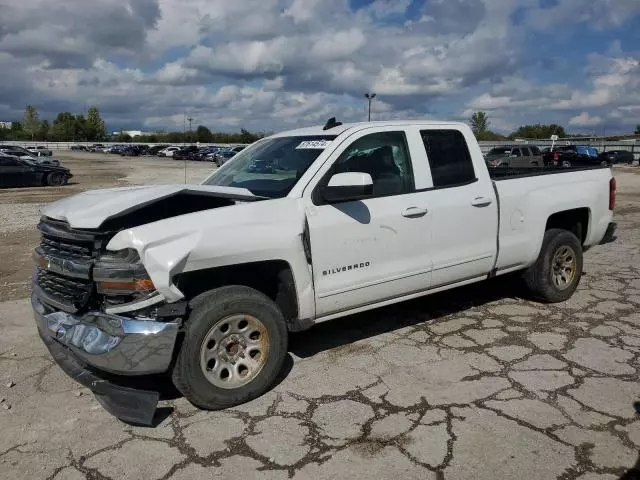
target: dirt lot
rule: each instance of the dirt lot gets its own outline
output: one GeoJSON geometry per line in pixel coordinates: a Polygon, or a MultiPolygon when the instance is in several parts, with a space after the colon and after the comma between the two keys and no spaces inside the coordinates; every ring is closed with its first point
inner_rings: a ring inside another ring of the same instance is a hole
{"type": "MultiPolygon", "coordinates": [[[[74,171],[76,184],[61,188],[3,190],[0,194],[0,404],[0,479],[198,479],[202,478],[319,479],[429,479],[464,480],[529,479],[594,480],[635,479],[640,445],[640,419],[632,407],[640,398],[640,168],[617,168],[619,237],[616,243],[591,249],[585,256],[585,274],[578,292],[569,302],[550,306],[523,301],[505,281],[487,283],[327,323],[292,338],[288,364],[280,384],[262,397],[241,407],[219,412],[200,412],[182,398],[168,397],[156,428],[126,426],[104,412],[90,392],[74,383],[52,362],[35,331],[27,298],[31,268],[30,251],[37,241],[35,230],[40,204],[87,188],[152,182],[181,183],[184,179],[182,162],[75,155],[62,160],[74,171]]],[[[191,179],[203,178],[212,166],[190,163],[188,174],[191,179]]]]}

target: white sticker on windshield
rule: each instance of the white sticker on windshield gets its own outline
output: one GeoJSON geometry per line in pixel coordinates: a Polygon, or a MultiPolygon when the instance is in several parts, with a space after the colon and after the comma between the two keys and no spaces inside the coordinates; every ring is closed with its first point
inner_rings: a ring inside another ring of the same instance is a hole
{"type": "Polygon", "coordinates": [[[314,140],[310,141],[304,141],[299,144],[295,149],[324,149],[328,147],[332,142],[328,140],[314,140]]]}

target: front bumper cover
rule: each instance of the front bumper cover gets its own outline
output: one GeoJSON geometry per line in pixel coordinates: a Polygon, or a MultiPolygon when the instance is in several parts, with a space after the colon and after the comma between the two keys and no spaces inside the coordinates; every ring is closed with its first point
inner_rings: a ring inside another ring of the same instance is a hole
{"type": "Polygon", "coordinates": [[[105,410],[120,420],[134,424],[152,426],[159,396],[159,392],[155,391],[136,389],[119,385],[102,377],[83,366],[70,350],[39,330],[39,334],[53,358],[63,371],[73,379],[93,392],[96,398],[105,410]]]}
{"type": "Polygon", "coordinates": [[[123,421],[143,425],[152,425],[156,408],[160,395],[159,391],[141,389],[138,385],[145,384],[137,379],[152,378],[152,374],[167,372],[171,363],[179,327],[179,322],[163,322],[148,320],[138,320],[95,312],[77,315],[55,310],[40,300],[35,292],[31,298],[39,334],[55,361],[67,375],[92,391],[105,410],[123,421]]]}
{"type": "Polygon", "coordinates": [[[70,313],[55,310],[39,300],[38,295],[39,289],[34,284],[34,292],[31,298],[35,318],[41,333],[50,337],[67,347],[84,362],[92,367],[112,373],[123,375],[138,375],[160,373],[167,371],[171,362],[180,324],[176,322],[162,322],[150,320],[139,320],[98,312],[89,312],[83,315],[74,315],[70,313]]]}

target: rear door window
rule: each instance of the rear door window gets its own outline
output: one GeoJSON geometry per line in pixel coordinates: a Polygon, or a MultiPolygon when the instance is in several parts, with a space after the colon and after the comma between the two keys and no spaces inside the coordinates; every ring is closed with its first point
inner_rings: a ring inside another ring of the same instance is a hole
{"type": "Polygon", "coordinates": [[[420,132],[427,155],[435,188],[443,188],[472,183],[476,178],[470,153],[463,134],[457,130],[424,130],[420,132]]]}

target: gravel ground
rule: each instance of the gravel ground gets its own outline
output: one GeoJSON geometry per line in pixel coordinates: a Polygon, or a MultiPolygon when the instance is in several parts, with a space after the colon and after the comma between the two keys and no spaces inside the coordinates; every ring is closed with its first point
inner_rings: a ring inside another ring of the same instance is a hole
{"type": "MultiPolygon", "coordinates": [[[[413,479],[480,480],[515,479],[606,480],[639,478],[640,420],[632,405],[640,396],[640,169],[616,168],[619,190],[617,217],[620,227],[618,242],[593,248],[585,256],[585,275],[573,299],[558,305],[541,305],[520,299],[510,283],[498,280],[319,325],[312,330],[291,336],[290,355],[281,383],[262,397],[242,406],[219,412],[202,412],[178,396],[167,397],[155,428],[127,426],[105,413],[90,392],[66,377],[50,358],[35,331],[25,290],[16,291],[14,300],[0,303],[0,450],[0,479],[208,479],[212,478],[301,479],[413,479]]],[[[25,281],[31,269],[28,251],[37,239],[26,233],[13,244],[15,278],[25,281]]],[[[120,178],[140,178],[139,162],[129,159],[112,165],[125,171],[120,178]]],[[[168,168],[166,181],[179,172],[158,161],[158,169],[168,168]]],[[[17,223],[25,213],[16,213],[17,223]]],[[[34,228],[24,223],[27,233],[34,228]]]]}

